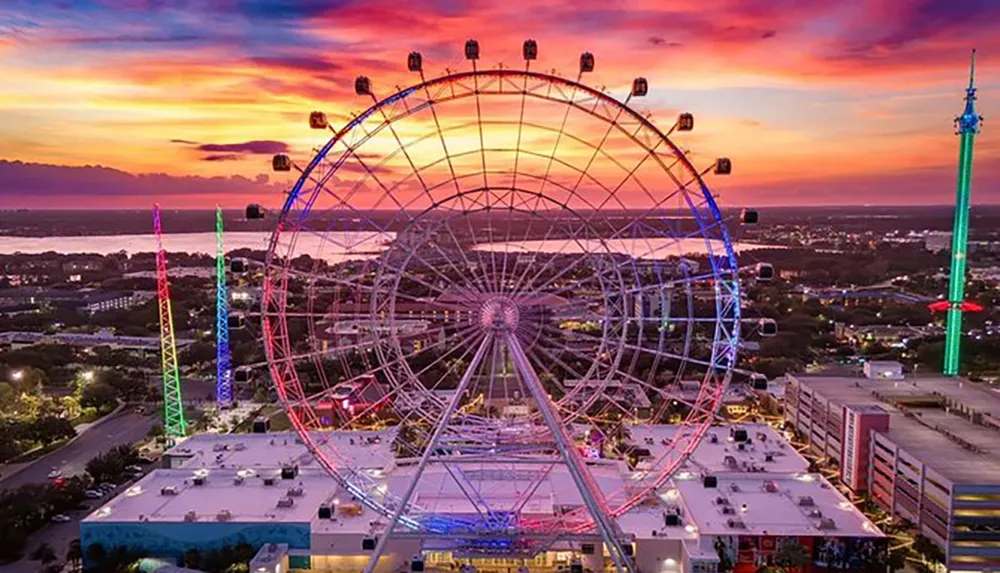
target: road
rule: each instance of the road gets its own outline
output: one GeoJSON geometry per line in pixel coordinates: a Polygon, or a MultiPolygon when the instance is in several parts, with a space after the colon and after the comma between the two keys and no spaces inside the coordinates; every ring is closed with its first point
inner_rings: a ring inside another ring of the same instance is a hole
{"type": "Polygon", "coordinates": [[[32,465],[12,476],[0,479],[0,489],[19,487],[28,483],[45,482],[53,468],[59,469],[66,476],[83,472],[87,462],[98,454],[120,444],[134,443],[146,437],[155,420],[152,416],[139,415],[127,408],[84,433],[68,445],[41,458],[32,465]]]}

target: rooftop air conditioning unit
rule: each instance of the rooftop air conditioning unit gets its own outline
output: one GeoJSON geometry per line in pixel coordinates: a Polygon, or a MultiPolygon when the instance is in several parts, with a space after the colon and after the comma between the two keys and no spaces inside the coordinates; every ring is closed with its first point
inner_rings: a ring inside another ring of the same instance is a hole
{"type": "Polygon", "coordinates": [[[797,504],[801,507],[811,507],[815,506],[815,502],[811,496],[800,496],[797,500],[797,504]]]}
{"type": "Polygon", "coordinates": [[[744,529],[745,527],[744,523],[740,519],[731,518],[727,520],[727,526],[732,529],[744,529]]]}
{"type": "Polygon", "coordinates": [[[764,490],[769,493],[774,493],[778,492],[778,487],[776,482],[772,480],[769,480],[764,483],[764,490]]]}
{"type": "Polygon", "coordinates": [[[204,486],[206,482],[206,478],[202,476],[198,476],[193,479],[193,484],[196,486],[204,486]]]}
{"type": "Polygon", "coordinates": [[[823,514],[821,510],[817,509],[813,509],[808,512],[808,516],[811,518],[822,518],[823,514]]]}
{"type": "Polygon", "coordinates": [[[730,491],[735,492],[740,492],[740,488],[739,484],[735,483],[730,483],[729,486],[730,491]]]}
{"type": "Polygon", "coordinates": [[[293,488],[288,488],[287,493],[287,497],[302,497],[304,494],[304,489],[301,487],[291,487],[293,488]]]}
{"type": "Polygon", "coordinates": [[[722,508],[722,513],[725,515],[735,515],[736,512],[734,507],[726,506],[722,508]]]}
{"type": "Polygon", "coordinates": [[[720,496],[716,498],[716,504],[724,506],[729,505],[729,500],[725,497],[720,496]]]}
{"type": "Polygon", "coordinates": [[[233,480],[233,484],[237,486],[243,484],[244,480],[245,479],[241,476],[236,475],[233,480]]]}
{"type": "Polygon", "coordinates": [[[177,495],[177,490],[175,486],[168,486],[161,488],[160,493],[164,496],[170,496],[177,495]]]}
{"type": "Polygon", "coordinates": [[[737,466],[737,461],[735,457],[731,455],[726,455],[724,458],[724,465],[728,467],[732,468],[737,466]]]}
{"type": "Polygon", "coordinates": [[[224,509],[219,511],[216,517],[217,521],[223,522],[226,521],[230,521],[232,518],[232,513],[228,509],[224,509]]]}
{"type": "Polygon", "coordinates": [[[836,529],[836,524],[834,520],[830,518],[821,518],[816,527],[821,530],[832,530],[836,529]]]}
{"type": "Polygon", "coordinates": [[[185,513],[184,520],[186,522],[192,522],[197,521],[197,515],[196,511],[192,510],[185,513]]]}
{"type": "Polygon", "coordinates": [[[268,477],[263,479],[263,484],[266,486],[273,486],[275,483],[276,479],[272,477],[268,477]]]}
{"type": "Polygon", "coordinates": [[[235,452],[236,451],[242,451],[246,450],[246,446],[245,444],[241,442],[242,443],[237,443],[234,447],[235,452]]]}
{"type": "Polygon", "coordinates": [[[278,508],[290,508],[294,506],[294,500],[289,497],[283,497],[278,500],[277,505],[278,508]]]}

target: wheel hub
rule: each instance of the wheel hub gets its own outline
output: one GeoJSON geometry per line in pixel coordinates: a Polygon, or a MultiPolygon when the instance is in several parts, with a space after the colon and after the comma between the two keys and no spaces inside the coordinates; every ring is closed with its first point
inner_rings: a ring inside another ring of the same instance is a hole
{"type": "Polygon", "coordinates": [[[513,332],[518,326],[520,311],[516,302],[506,297],[493,297],[485,301],[480,307],[479,316],[480,325],[484,328],[504,332],[513,332]]]}

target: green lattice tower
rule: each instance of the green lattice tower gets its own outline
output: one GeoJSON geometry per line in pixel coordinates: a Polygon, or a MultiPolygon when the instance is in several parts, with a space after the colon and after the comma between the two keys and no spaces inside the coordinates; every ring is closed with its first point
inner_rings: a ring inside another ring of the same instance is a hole
{"type": "Polygon", "coordinates": [[[975,70],[975,50],[973,50],[969,84],[967,90],[964,113],[955,120],[957,132],[960,137],[960,148],[956,203],[954,216],[946,333],[943,372],[946,376],[958,376],[960,361],[960,345],[962,333],[962,305],[964,301],[966,273],[970,201],[970,188],[974,141],[979,131],[981,118],[975,111],[976,90],[974,74],[975,70]]]}

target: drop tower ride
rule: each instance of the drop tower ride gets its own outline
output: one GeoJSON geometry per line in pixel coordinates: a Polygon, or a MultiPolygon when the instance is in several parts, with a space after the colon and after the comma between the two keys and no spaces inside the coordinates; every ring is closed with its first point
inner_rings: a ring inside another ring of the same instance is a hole
{"type": "Polygon", "coordinates": [[[962,315],[965,289],[970,202],[970,187],[974,140],[979,131],[981,119],[975,108],[976,93],[975,80],[975,50],[972,50],[970,77],[965,99],[966,104],[962,115],[955,119],[957,133],[960,137],[959,167],[952,239],[952,250],[948,296],[947,323],[943,374],[947,376],[957,376],[959,371],[960,357],[960,343],[962,332],[962,315]]]}

